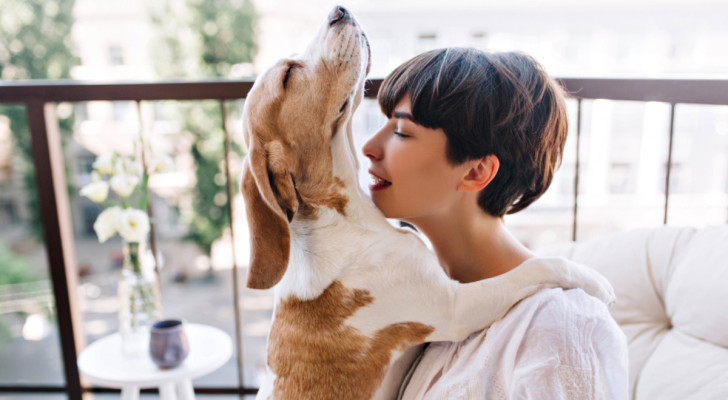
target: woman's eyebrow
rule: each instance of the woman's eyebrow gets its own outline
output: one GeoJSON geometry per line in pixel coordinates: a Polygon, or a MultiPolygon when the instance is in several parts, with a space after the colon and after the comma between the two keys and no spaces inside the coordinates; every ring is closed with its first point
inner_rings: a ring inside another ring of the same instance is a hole
{"type": "Polygon", "coordinates": [[[395,111],[392,115],[396,118],[403,119],[407,119],[413,122],[414,122],[414,119],[412,115],[408,113],[404,112],[395,111]]]}

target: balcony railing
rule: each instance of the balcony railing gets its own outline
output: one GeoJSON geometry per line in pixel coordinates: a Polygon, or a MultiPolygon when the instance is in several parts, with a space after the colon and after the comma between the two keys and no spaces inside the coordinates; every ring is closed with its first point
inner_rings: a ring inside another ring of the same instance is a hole
{"type": "MultiPolygon", "coordinates": [[[[19,103],[25,105],[30,129],[33,156],[45,243],[59,326],[59,332],[66,386],[0,386],[0,392],[65,392],[70,399],[80,399],[83,392],[105,390],[86,386],[79,375],[76,360],[85,344],[76,292],[77,284],[76,267],[69,201],[67,196],[60,136],[53,103],[93,101],[131,101],[140,102],[158,100],[217,100],[222,104],[228,198],[233,199],[229,164],[231,138],[225,123],[225,101],[243,99],[252,86],[252,81],[201,80],[192,82],[182,81],[170,81],[151,83],[100,83],[65,81],[0,82],[0,103],[19,103]]],[[[572,238],[576,238],[578,215],[580,148],[579,144],[582,128],[582,100],[602,99],[669,103],[670,116],[666,171],[664,178],[664,215],[663,222],[667,222],[672,167],[675,112],[676,104],[728,105],[728,80],[686,79],[594,79],[568,78],[561,81],[577,101],[576,120],[572,122],[577,140],[572,213],[573,217],[572,238]]],[[[197,392],[223,394],[253,394],[257,389],[241,385],[237,387],[225,388],[206,388],[197,392]]],[[[382,80],[372,80],[367,83],[366,97],[375,98],[382,80]]],[[[233,265],[233,298],[238,299],[238,265],[233,265]]],[[[237,339],[240,344],[240,313],[235,302],[237,339]]],[[[242,383],[242,353],[238,345],[238,366],[242,383]]],[[[47,293],[37,289],[39,298],[47,293]]],[[[228,207],[231,222],[233,209],[228,207]]]]}

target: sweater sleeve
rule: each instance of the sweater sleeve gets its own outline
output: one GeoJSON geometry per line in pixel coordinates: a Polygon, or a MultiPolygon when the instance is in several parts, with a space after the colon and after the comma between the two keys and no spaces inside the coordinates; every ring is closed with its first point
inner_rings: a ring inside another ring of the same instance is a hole
{"type": "Polygon", "coordinates": [[[624,334],[610,315],[605,305],[580,290],[570,290],[547,297],[535,308],[533,317],[522,338],[514,360],[510,399],[578,399],[589,400],[616,399],[628,399],[627,346],[624,334]]]}

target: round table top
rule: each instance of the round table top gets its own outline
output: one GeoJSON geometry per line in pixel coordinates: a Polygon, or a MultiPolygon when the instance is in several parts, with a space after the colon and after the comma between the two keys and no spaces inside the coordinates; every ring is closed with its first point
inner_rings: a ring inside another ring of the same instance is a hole
{"type": "Polygon", "coordinates": [[[133,357],[122,355],[121,335],[117,332],[93,342],[82,351],[78,359],[78,366],[81,373],[93,383],[105,386],[116,388],[133,385],[141,388],[156,387],[163,383],[168,383],[188,379],[192,379],[210,373],[226,363],[232,354],[232,342],[229,335],[221,330],[207,325],[185,323],[185,329],[189,342],[189,352],[187,357],[181,365],[170,369],[160,369],[151,359],[148,355],[133,357]]]}

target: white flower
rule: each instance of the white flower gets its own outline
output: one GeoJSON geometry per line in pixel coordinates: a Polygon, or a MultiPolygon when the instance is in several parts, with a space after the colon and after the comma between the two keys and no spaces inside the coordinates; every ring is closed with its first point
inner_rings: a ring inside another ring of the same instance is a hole
{"type": "Polygon", "coordinates": [[[150,225],[148,215],[142,210],[131,208],[123,210],[119,218],[119,227],[118,225],[119,234],[128,242],[140,242],[146,239],[146,236],[150,229],[150,225]]]}
{"type": "Polygon", "coordinates": [[[102,243],[112,236],[116,234],[118,229],[119,218],[122,212],[122,208],[114,206],[106,209],[98,216],[93,226],[99,240],[102,243]]]}
{"type": "Polygon", "coordinates": [[[113,174],[124,174],[125,172],[125,164],[124,157],[120,156],[118,156],[118,157],[114,159],[113,166],[113,170],[114,170],[113,174]]]}
{"type": "Polygon", "coordinates": [[[96,181],[84,186],[80,191],[80,195],[88,198],[97,203],[105,201],[108,195],[109,188],[109,184],[104,181],[96,181]]]}
{"type": "Polygon", "coordinates": [[[174,170],[174,161],[172,157],[168,155],[163,155],[155,159],[151,169],[152,173],[165,173],[170,172],[174,170]]]}
{"type": "Polygon", "coordinates": [[[110,183],[111,187],[115,193],[122,197],[129,197],[133,192],[135,188],[139,183],[140,181],[139,177],[132,175],[122,173],[114,176],[111,178],[110,183]]]}
{"type": "Polygon", "coordinates": [[[114,173],[113,156],[109,154],[105,154],[97,157],[93,164],[93,168],[103,175],[111,175],[114,173]]]}
{"type": "Polygon", "coordinates": [[[143,167],[139,162],[129,159],[128,158],[125,164],[125,173],[129,175],[140,177],[142,176],[143,168],[143,167]]]}

